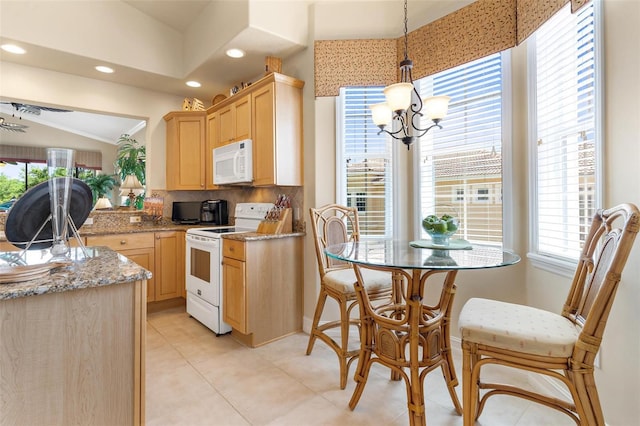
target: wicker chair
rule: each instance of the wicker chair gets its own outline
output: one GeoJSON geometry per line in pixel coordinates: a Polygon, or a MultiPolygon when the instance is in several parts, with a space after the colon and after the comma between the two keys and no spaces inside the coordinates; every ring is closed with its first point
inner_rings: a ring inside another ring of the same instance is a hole
{"type": "Polygon", "coordinates": [[[598,210],[594,217],[561,315],[530,307],[483,299],[471,299],[464,305],[459,318],[463,355],[463,413],[465,426],[471,426],[480,415],[488,397],[498,394],[506,394],[521,397],[556,409],[570,416],[577,424],[593,426],[605,424],[594,377],[594,360],[598,351],[622,271],[639,229],[640,212],[634,205],[624,204],[608,210],[598,210]],[[505,384],[481,382],[481,368],[489,364],[502,365],[552,377],[562,382],[570,392],[573,401],[567,401],[505,384]],[[480,389],[488,391],[481,394],[480,389]]]}
{"type": "Polygon", "coordinates": [[[364,390],[373,363],[378,363],[390,369],[392,379],[403,379],[406,387],[409,425],[426,425],[424,394],[424,381],[427,374],[439,368],[442,372],[455,410],[461,415],[462,409],[455,390],[458,384],[450,348],[450,327],[451,311],[456,290],[455,283],[456,271],[431,270],[423,272],[419,270],[408,271],[384,267],[367,266],[354,264],[354,268],[357,277],[356,290],[361,308],[362,328],[362,350],[355,375],[356,386],[349,404],[351,410],[355,408],[364,390]],[[376,271],[393,271],[394,289],[394,303],[385,305],[375,305],[370,299],[364,286],[367,282],[366,274],[376,271]],[[430,305],[423,296],[427,282],[437,281],[440,277],[439,299],[430,305]]]}
{"type": "MultiPolygon", "coordinates": [[[[340,365],[340,388],[345,389],[348,371],[351,364],[358,357],[359,348],[349,350],[349,333],[351,325],[360,328],[360,321],[358,317],[352,317],[352,311],[357,305],[354,285],[356,278],[351,264],[326,257],[324,250],[327,246],[352,241],[357,241],[359,237],[359,223],[356,209],[335,204],[330,204],[317,209],[311,208],[310,213],[319,271],[321,282],[319,295],[311,329],[306,355],[310,355],[316,339],[320,339],[336,352],[340,365]],[[321,319],[327,297],[334,299],[339,304],[340,319],[320,324],[321,319]],[[336,342],[326,331],[336,328],[340,328],[340,343],[336,342]]],[[[374,271],[367,276],[369,283],[367,290],[372,300],[389,300],[391,293],[391,274],[374,271]]]]}

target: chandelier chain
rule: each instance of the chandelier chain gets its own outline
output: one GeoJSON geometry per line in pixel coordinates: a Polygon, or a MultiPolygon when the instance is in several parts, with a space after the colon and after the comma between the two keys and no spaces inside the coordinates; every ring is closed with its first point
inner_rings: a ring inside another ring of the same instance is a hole
{"type": "Polygon", "coordinates": [[[408,58],[408,25],[407,0],[405,0],[404,3],[404,59],[407,60],[408,58]]]}

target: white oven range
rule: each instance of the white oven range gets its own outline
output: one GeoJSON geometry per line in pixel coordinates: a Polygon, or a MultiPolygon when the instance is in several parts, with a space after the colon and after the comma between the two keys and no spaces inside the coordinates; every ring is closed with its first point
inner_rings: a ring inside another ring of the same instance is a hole
{"type": "Polygon", "coordinates": [[[222,234],[255,232],[268,211],[275,206],[271,203],[237,203],[235,210],[235,226],[224,226],[191,228],[186,231],[186,279],[187,313],[189,314],[218,335],[224,334],[231,331],[231,327],[223,321],[222,290],[222,242],[221,238],[222,234]]]}

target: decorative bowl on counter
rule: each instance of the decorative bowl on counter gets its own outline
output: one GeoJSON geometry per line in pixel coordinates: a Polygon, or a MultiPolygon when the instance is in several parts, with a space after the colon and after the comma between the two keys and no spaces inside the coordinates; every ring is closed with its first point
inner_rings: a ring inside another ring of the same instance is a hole
{"type": "Polygon", "coordinates": [[[440,217],[434,215],[430,215],[424,218],[422,222],[422,227],[431,237],[433,244],[445,246],[448,246],[450,237],[458,230],[459,224],[458,219],[448,214],[445,214],[440,217]]]}

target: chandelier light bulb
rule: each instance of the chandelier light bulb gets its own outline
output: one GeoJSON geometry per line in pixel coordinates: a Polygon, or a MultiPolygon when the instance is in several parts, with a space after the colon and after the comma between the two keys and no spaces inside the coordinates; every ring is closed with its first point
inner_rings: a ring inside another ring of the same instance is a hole
{"type": "Polygon", "coordinates": [[[372,118],[375,124],[380,127],[381,126],[383,127],[391,124],[392,118],[392,112],[387,103],[383,101],[383,103],[374,104],[369,106],[371,110],[372,114],[372,118]]]}
{"type": "Polygon", "coordinates": [[[407,110],[411,104],[411,95],[414,88],[413,84],[401,82],[386,87],[383,91],[390,109],[394,112],[399,113],[407,110]]]}
{"type": "Polygon", "coordinates": [[[434,96],[424,100],[423,111],[424,115],[433,120],[440,120],[444,118],[447,114],[449,102],[451,98],[448,96],[434,96]]]}

